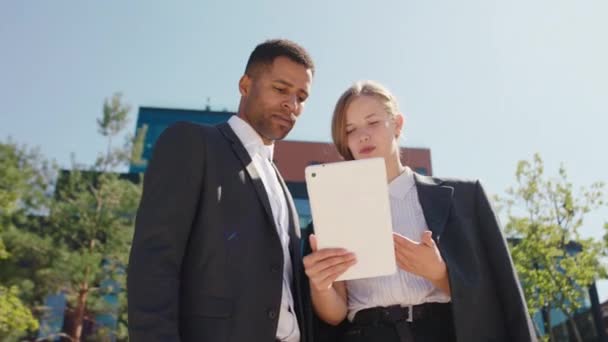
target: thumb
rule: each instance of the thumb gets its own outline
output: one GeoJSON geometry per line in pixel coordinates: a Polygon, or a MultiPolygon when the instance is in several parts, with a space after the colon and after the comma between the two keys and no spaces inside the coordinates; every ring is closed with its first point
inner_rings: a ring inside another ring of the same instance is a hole
{"type": "Polygon", "coordinates": [[[317,240],[315,235],[313,234],[312,233],[309,237],[309,240],[312,252],[316,252],[317,250],[317,240]]]}
{"type": "Polygon", "coordinates": [[[428,231],[424,231],[422,237],[422,242],[426,245],[430,247],[433,247],[435,244],[434,240],[432,238],[432,232],[427,230],[428,231]]]}

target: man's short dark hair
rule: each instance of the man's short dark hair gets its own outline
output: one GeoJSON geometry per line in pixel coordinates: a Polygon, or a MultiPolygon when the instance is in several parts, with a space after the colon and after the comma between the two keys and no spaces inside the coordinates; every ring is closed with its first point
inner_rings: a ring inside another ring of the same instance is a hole
{"type": "Polygon", "coordinates": [[[268,40],[258,45],[252,52],[246,65],[245,74],[250,75],[250,76],[260,67],[267,67],[271,65],[277,57],[286,57],[294,62],[302,65],[311,70],[311,71],[314,76],[314,64],[311,57],[306,50],[295,42],[285,39],[274,39],[272,40],[268,40]]]}

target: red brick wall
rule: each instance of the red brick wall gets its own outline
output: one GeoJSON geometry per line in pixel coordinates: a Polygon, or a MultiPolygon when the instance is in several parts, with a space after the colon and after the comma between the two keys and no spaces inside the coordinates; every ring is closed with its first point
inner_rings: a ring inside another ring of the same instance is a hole
{"type": "MultiPolygon", "coordinates": [[[[305,167],[313,163],[322,163],[333,162],[341,160],[340,156],[332,143],[289,141],[282,140],[275,143],[274,159],[276,164],[286,181],[299,182],[304,182],[304,171],[305,167]]],[[[427,170],[427,175],[432,175],[431,158],[429,149],[419,148],[402,148],[402,162],[406,165],[413,169],[419,168],[423,168],[427,170]]]]}

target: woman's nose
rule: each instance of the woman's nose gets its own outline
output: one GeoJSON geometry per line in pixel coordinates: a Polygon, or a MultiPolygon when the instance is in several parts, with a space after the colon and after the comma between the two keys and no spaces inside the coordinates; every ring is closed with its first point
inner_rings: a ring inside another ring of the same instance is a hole
{"type": "Polygon", "coordinates": [[[369,134],[366,132],[362,132],[362,134],[360,134],[359,138],[360,142],[365,142],[369,141],[369,134]]]}

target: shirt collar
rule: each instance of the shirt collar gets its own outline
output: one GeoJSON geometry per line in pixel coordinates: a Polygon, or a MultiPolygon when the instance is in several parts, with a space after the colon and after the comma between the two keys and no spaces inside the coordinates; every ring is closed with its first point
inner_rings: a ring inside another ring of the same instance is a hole
{"type": "Polygon", "coordinates": [[[247,151],[252,158],[256,154],[271,161],[273,160],[274,147],[274,143],[269,145],[265,145],[261,137],[251,126],[251,125],[236,115],[232,115],[228,121],[228,123],[247,151]]]}
{"type": "Polygon", "coordinates": [[[406,166],[404,171],[398,176],[389,183],[389,192],[390,196],[396,199],[405,199],[406,194],[415,186],[414,174],[410,168],[406,166]]]}

